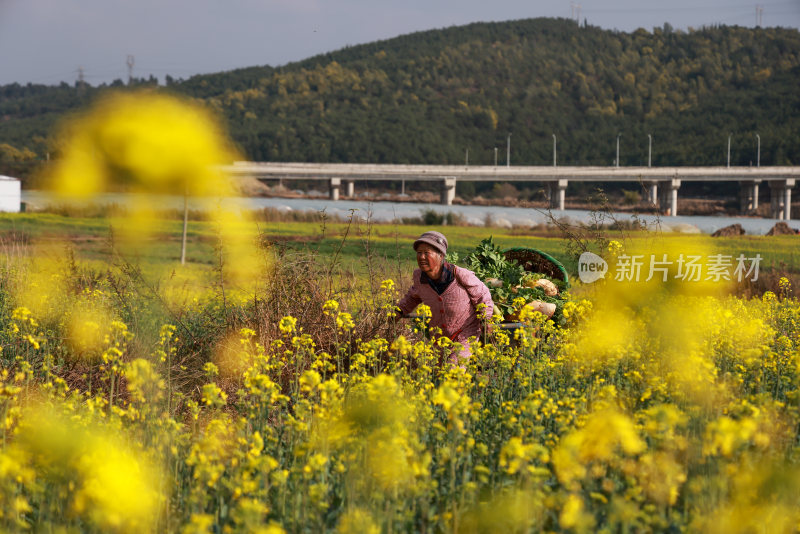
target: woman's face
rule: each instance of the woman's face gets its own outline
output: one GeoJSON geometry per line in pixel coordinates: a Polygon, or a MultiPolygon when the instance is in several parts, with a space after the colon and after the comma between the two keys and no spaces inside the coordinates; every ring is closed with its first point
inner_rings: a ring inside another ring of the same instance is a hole
{"type": "Polygon", "coordinates": [[[443,264],[443,258],[437,250],[431,246],[425,243],[420,243],[416,249],[416,255],[419,268],[432,280],[438,280],[441,275],[443,264]]]}

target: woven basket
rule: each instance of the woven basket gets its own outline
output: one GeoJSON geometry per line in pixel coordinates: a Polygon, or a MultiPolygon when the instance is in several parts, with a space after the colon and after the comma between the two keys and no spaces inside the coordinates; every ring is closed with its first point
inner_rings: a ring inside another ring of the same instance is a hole
{"type": "Polygon", "coordinates": [[[515,261],[523,267],[528,272],[542,274],[551,279],[563,281],[565,289],[570,287],[567,271],[561,263],[546,253],[535,249],[527,248],[511,248],[504,251],[504,256],[510,261],[515,261]]]}

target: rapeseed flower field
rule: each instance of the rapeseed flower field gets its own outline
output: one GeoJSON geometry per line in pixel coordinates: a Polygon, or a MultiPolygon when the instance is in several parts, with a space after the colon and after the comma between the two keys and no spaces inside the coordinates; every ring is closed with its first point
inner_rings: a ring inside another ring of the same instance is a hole
{"type": "MultiPolygon", "coordinates": [[[[332,299],[317,303],[323,323],[311,336],[297,317],[282,317],[268,345],[254,328],[243,327],[198,369],[188,370],[181,328],[164,323],[148,354],[137,354],[131,346],[136,333],[116,316],[125,315],[111,303],[104,316],[40,318],[19,302],[6,307],[3,316],[0,399],[3,427],[0,455],[1,523],[5,531],[50,530],[114,532],[497,531],[691,530],[696,531],[796,531],[800,517],[797,466],[800,306],[786,283],[782,292],[748,300],[727,296],[650,295],[609,319],[602,306],[611,296],[569,300],[564,311],[570,325],[560,329],[534,312],[514,334],[495,328],[475,343],[474,356],[463,369],[439,364],[451,344],[426,336],[425,316],[393,337],[355,338],[360,312],[343,312],[344,304],[332,299]]],[[[62,309],[79,309],[84,298],[112,300],[113,290],[99,283],[93,290],[62,294],[62,309]]],[[[393,282],[386,280],[376,296],[377,314],[392,308],[397,295],[393,282]]]]}
{"type": "MultiPolygon", "coordinates": [[[[425,309],[411,322],[394,319],[395,304],[407,280],[375,279],[348,293],[327,264],[262,244],[248,221],[221,210],[217,266],[184,285],[145,279],[131,257],[99,270],[69,255],[35,249],[4,255],[0,271],[0,530],[12,532],[435,532],[796,532],[800,526],[800,410],[800,303],[788,278],[775,291],[751,298],[732,297],[728,281],[602,280],[575,290],[563,307],[564,325],[557,325],[535,312],[519,310],[521,328],[504,330],[491,317],[463,368],[442,364],[457,346],[429,331],[425,309]]],[[[91,170],[92,183],[102,183],[121,170],[132,184],[141,173],[108,148],[108,158],[85,157],[97,135],[79,136],[79,153],[69,165],[105,165],[91,170]]],[[[612,264],[637,253],[626,243],[614,242],[599,253],[612,264]]],[[[159,115],[181,116],[188,104],[159,100],[159,115]]],[[[179,158],[170,159],[169,182],[186,191],[179,158]]],[[[102,116],[121,117],[105,109],[81,128],[107,128],[102,116]]],[[[147,134],[119,127],[121,143],[147,134]]],[[[178,138],[204,127],[188,125],[178,138]]]]}

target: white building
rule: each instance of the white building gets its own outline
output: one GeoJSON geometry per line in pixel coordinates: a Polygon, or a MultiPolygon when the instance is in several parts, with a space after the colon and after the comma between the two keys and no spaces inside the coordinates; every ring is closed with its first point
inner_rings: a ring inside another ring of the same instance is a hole
{"type": "Polygon", "coordinates": [[[19,212],[21,205],[21,185],[20,180],[9,176],[0,175],[0,211],[5,212],[19,212]]]}

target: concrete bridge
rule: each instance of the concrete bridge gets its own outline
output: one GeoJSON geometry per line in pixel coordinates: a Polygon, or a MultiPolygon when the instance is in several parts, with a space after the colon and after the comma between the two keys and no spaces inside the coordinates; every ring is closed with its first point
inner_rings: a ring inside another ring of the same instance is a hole
{"type": "Polygon", "coordinates": [[[223,170],[234,176],[250,176],[260,179],[281,179],[324,180],[329,182],[331,199],[338,200],[343,184],[346,196],[353,196],[355,180],[392,181],[433,181],[441,183],[441,203],[447,205],[452,204],[457,181],[542,182],[548,187],[551,208],[564,210],[566,190],[569,182],[631,182],[640,184],[648,190],[648,200],[669,215],[677,215],[678,190],[683,182],[739,182],[742,213],[758,209],[759,188],[762,183],[768,185],[770,190],[770,214],[772,218],[790,220],[791,216],[791,191],[800,175],[800,167],[598,167],[554,166],[476,166],[376,164],[303,163],[236,162],[223,170]]]}

